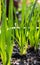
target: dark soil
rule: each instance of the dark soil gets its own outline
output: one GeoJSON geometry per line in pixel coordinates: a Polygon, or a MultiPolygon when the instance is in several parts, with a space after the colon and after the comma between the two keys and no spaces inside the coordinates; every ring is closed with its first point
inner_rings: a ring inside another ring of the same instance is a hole
{"type": "Polygon", "coordinates": [[[13,65],[40,65],[40,50],[39,49],[35,50],[34,51],[34,47],[31,48],[31,47],[27,50],[27,54],[25,55],[21,55],[20,56],[19,51],[17,44],[14,48],[14,53],[13,51],[11,63],[13,65]]]}
{"type": "MultiPolygon", "coordinates": [[[[27,54],[25,55],[21,55],[20,56],[19,51],[17,44],[15,47],[14,45],[14,48],[11,60],[11,65],[40,65],[40,50],[38,49],[39,50],[34,50],[34,48],[33,47],[28,49],[27,52],[27,54]]],[[[2,61],[1,63],[1,58],[0,60],[0,65],[1,65],[2,61]]]]}

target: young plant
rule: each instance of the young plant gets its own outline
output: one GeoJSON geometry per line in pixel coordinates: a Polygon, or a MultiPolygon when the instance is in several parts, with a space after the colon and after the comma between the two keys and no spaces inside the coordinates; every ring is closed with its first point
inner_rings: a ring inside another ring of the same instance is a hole
{"type": "Polygon", "coordinates": [[[16,41],[17,41],[20,52],[21,55],[25,55],[26,53],[27,47],[28,49],[28,44],[25,34],[24,29],[20,29],[22,28],[18,29],[15,30],[16,34],[16,41]]]}
{"type": "MultiPolygon", "coordinates": [[[[15,30],[16,36],[16,40],[18,44],[20,50],[20,54],[23,55],[27,54],[26,53],[26,51],[28,47],[28,43],[26,38],[24,26],[25,26],[25,22],[24,21],[25,17],[26,5],[26,0],[23,0],[22,3],[22,11],[21,15],[22,21],[21,21],[19,29],[16,28],[15,30]]],[[[18,27],[18,21],[16,17],[16,27],[18,27]]]]}
{"type": "Polygon", "coordinates": [[[13,36],[13,32],[15,31],[11,31],[13,30],[9,28],[13,27],[13,0],[10,0],[9,2],[9,6],[8,19],[8,27],[9,29],[6,36],[7,40],[7,50],[6,48],[7,54],[7,64],[10,65],[10,61],[13,49],[13,38],[12,40],[13,36]]]}
{"type": "Polygon", "coordinates": [[[5,51],[6,47],[5,36],[6,24],[6,9],[5,0],[2,0],[2,20],[1,33],[1,45],[0,43],[1,49],[1,56],[3,64],[4,65],[6,65],[7,58],[6,57],[6,49],[5,51]]]}
{"type": "Polygon", "coordinates": [[[31,16],[30,28],[29,37],[30,41],[30,45],[35,48],[35,46],[37,50],[38,49],[38,45],[39,37],[39,29],[37,32],[37,24],[36,26],[37,20],[37,16],[38,18],[37,13],[37,9],[34,9],[34,13],[32,17],[31,16]]]}
{"type": "Polygon", "coordinates": [[[13,0],[10,0],[9,3],[9,7],[8,20],[8,24],[7,26],[6,15],[6,0],[2,0],[2,20],[1,33],[1,45],[0,43],[1,47],[1,56],[3,65],[10,65],[10,62],[12,53],[13,47],[13,39],[11,39],[13,35],[13,31],[9,29],[9,30],[7,29],[13,26],[13,0]]]}
{"type": "MultiPolygon", "coordinates": [[[[40,30],[39,26],[40,28],[40,23],[38,27],[36,25],[36,29],[37,29],[35,33],[35,44],[36,42],[35,46],[37,50],[38,48],[39,43],[38,45],[39,41],[40,34],[39,36],[40,33],[39,28],[40,30]]],[[[40,22],[40,15],[39,17],[40,13],[39,9],[40,11],[40,6],[38,5],[37,4],[38,8],[37,6],[36,11],[35,10],[34,14],[35,18],[36,18],[36,21],[40,22]],[[37,12],[36,13],[36,16],[35,16],[35,12],[37,12]]],[[[37,23],[36,22],[36,24],[37,24],[37,23]]]]}

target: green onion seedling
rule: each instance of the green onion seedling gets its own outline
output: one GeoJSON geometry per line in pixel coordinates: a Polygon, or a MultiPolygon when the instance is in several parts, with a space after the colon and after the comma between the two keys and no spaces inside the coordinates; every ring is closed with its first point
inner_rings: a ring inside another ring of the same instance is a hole
{"type": "Polygon", "coordinates": [[[9,8],[8,12],[9,10],[8,17],[8,24],[7,26],[6,13],[6,0],[2,0],[2,20],[1,33],[1,56],[3,65],[10,65],[11,55],[12,55],[13,45],[13,39],[10,38],[13,36],[13,31],[9,29],[10,30],[7,30],[8,28],[13,27],[13,0],[10,0],[9,3],[9,8]]]}

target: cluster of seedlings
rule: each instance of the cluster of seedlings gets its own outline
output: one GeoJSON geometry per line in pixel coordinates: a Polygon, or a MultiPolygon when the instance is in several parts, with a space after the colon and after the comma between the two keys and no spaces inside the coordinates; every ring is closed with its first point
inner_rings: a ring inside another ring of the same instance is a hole
{"type": "MultiPolygon", "coordinates": [[[[20,64],[24,65],[28,65],[26,64],[31,65],[32,64],[33,65],[37,64],[36,65],[38,64],[37,61],[38,59],[40,61],[40,6],[38,3],[37,5],[37,0],[34,0],[36,1],[31,4],[32,5],[28,5],[26,4],[26,0],[24,0],[22,1],[22,5],[21,12],[17,13],[19,12],[16,12],[16,7],[15,9],[13,0],[9,0],[8,17],[7,17],[6,13],[7,9],[6,6],[7,8],[6,0],[1,0],[2,7],[2,11],[1,20],[2,21],[0,29],[1,33],[0,34],[0,56],[2,57],[0,57],[2,61],[2,64],[5,65],[12,65],[10,64],[15,65],[22,65],[20,64]],[[15,59],[13,59],[11,61],[11,57],[15,59]],[[18,64],[15,64],[16,62],[18,64]],[[14,64],[12,64],[13,62],[14,64]]],[[[40,63],[39,64],[40,65],[40,63]]]]}

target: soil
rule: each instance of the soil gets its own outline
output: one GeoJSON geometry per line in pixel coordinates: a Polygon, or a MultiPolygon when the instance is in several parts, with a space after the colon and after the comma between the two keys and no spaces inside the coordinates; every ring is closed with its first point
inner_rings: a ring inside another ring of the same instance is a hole
{"type": "MultiPolygon", "coordinates": [[[[33,47],[31,48],[29,48],[26,55],[22,55],[22,56],[18,53],[20,52],[16,52],[12,54],[12,58],[11,62],[13,63],[10,64],[15,65],[40,65],[40,50],[39,49],[35,51],[33,47]]],[[[17,47],[16,45],[15,49],[17,47]]],[[[18,50],[17,48],[16,50],[18,50]]]]}
{"type": "MultiPolygon", "coordinates": [[[[40,50],[39,49],[35,51],[33,47],[28,49],[27,52],[27,54],[25,55],[20,55],[19,52],[18,45],[14,46],[14,49],[12,55],[11,61],[11,65],[40,65],[40,50]]],[[[1,59],[0,60],[0,65],[2,64],[1,59]]]]}

